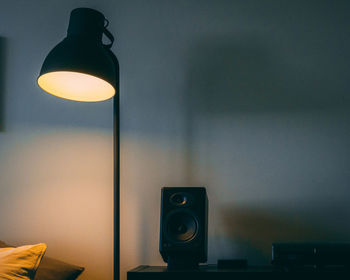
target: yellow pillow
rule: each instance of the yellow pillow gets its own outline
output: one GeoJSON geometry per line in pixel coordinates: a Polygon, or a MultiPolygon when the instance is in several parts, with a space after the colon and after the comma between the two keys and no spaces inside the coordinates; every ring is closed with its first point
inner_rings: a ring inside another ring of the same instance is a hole
{"type": "Polygon", "coordinates": [[[28,245],[15,248],[0,248],[0,279],[13,280],[21,279],[22,280],[32,280],[44,254],[47,248],[46,244],[41,243],[34,245],[28,245]]]}

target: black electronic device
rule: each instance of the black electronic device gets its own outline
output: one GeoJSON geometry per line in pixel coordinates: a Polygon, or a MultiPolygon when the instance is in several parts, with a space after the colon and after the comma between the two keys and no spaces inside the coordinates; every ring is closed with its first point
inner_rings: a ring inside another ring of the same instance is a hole
{"type": "Polygon", "coordinates": [[[272,264],[282,266],[290,269],[295,268],[297,269],[301,267],[310,266],[319,269],[332,266],[343,266],[350,267],[350,243],[333,243],[327,242],[297,243],[289,242],[287,243],[272,243],[272,264]]]}
{"type": "Polygon", "coordinates": [[[164,187],[161,191],[161,206],[160,229],[160,253],[164,261],[168,263],[168,269],[190,269],[197,268],[199,263],[203,263],[207,261],[208,228],[208,199],[205,187],[164,187]]]}

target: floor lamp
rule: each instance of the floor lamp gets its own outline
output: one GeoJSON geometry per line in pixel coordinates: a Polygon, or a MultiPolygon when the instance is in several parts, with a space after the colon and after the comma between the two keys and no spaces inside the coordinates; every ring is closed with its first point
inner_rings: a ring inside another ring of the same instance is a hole
{"type": "Polygon", "coordinates": [[[77,8],[72,11],[70,17],[69,25],[66,38],[51,50],[45,59],[38,78],[37,83],[44,91],[61,98],[77,101],[90,102],[104,101],[113,97],[113,106],[114,176],[114,279],[120,280],[120,155],[119,118],[120,114],[119,107],[119,65],[116,57],[111,50],[114,39],[113,35],[106,29],[108,23],[103,14],[95,10],[88,8],[77,8]],[[103,34],[110,40],[110,44],[102,44],[102,38],[103,34]]]}

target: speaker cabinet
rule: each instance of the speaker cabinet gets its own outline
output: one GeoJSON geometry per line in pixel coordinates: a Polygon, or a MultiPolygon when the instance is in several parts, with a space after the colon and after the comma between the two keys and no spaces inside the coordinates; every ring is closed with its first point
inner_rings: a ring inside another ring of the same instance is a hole
{"type": "Polygon", "coordinates": [[[207,261],[208,225],[208,200],[205,187],[163,187],[161,193],[161,206],[160,229],[160,253],[164,261],[168,263],[168,269],[189,269],[198,267],[198,263],[203,263],[207,261]]]}

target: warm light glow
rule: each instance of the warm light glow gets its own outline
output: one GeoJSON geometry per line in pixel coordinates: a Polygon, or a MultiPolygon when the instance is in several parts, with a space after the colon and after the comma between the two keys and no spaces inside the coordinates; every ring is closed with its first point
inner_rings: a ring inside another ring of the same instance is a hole
{"type": "Polygon", "coordinates": [[[100,78],[90,75],[82,73],[77,72],[63,71],[59,71],[55,72],[50,72],[40,76],[38,79],[38,85],[45,91],[53,95],[63,98],[71,100],[79,101],[90,102],[102,101],[110,98],[114,96],[115,90],[113,86],[109,83],[100,78]]]}

